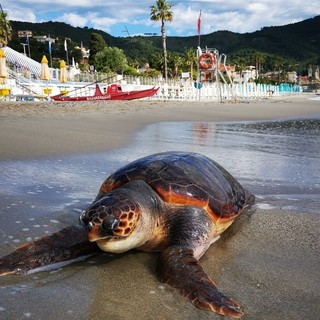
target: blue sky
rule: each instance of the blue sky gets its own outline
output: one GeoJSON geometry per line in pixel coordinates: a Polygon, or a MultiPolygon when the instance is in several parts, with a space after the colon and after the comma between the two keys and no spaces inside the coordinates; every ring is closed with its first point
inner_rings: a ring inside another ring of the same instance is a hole
{"type": "MultiPolygon", "coordinates": [[[[266,26],[279,26],[304,20],[320,14],[319,0],[276,0],[262,0],[256,1],[250,0],[244,1],[228,0],[173,1],[167,0],[167,2],[173,4],[174,21],[166,26],[167,36],[188,36],[197,34],[197,20],[201,9],[202,11],[201,33],[206,34],[221,30],[227,30],[241,33],[257,31],[266,26]]],[[[68,0],[6,0],[1,2],[3,10],[7,12],[10,20],[33,22],[57,21],[64,22],[76,27],[91,27],[102,30],[114,36],[124,36],[148,33],[156,33],[160,36],[160,23],[150,21],[150,6],[155,4],[155,0],[150,1],[104,0],[68,0]]]]}

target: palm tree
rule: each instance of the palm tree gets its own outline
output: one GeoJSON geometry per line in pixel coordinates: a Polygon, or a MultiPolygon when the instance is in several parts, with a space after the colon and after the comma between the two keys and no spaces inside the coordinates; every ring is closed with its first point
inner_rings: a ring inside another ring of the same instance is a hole
{"type": "Polygon", "coordinates": [[[186,64],[190,66],[190,78],[192,82],[193,76],[193,67],[196,62],[196,53],[194,49],[192,48],[188,48],[185,52],[185,58],[186,64]]]}
{"type": "Polygon", "coordinates": [[[179,69],[181,66],[183,62],[183,61],[182,57],[178,54],[174,52],[170,53],[169,52],[168,58],[169,72],[172,77],[178,78],[179,74],[179,69]]]}
{"type": "Polygon", "coordinates": [[[164,74],[165,80],[167,83],[168,78],[167,57],[166,42],[165,27],[165,22],[171,22],[173,19],[173,13],[170,9],[174,6],[166,2],[166,0],[157,0],[156,2],[156,6],[151,6],[150,9],[151,7],[150,19],[153,21],[161,21],[161,32],[163,49],[164,67],[164,74]]]}
{"type": "Polygon", "coordinates": [[[246,68],[247,64],[245,59],[241,57],[239,57],[235,62],[237,71],[239,71],[240,81],[243,82],[242,76],[243,72],[246,68]]]}
{"type": "Polygon", "coordinates": [[[263,53],[257,51],[256,53],[255,51],[252,57],[254,59],[256,68],[256,72],[257,72],[259,78],[261,75],[262,64],[265,60],[265,57],[263,53]]]}
{"type": "Polygon", "coordinates": [[[281,67],[283,67],[285,60],[280,56],[275,56],[273,62],[274,72],[274,76],[278,71],[278,83],[280,83],[281,77],[281,67]]]}
{"type": "Polygon", "coordinates": [[[5,46],[6,46],[11,39],[12,29],[10,24],[8,20],[7,19],[7,13],[2,10],[2,7],[0,3],[0,47],[5,46]]]}

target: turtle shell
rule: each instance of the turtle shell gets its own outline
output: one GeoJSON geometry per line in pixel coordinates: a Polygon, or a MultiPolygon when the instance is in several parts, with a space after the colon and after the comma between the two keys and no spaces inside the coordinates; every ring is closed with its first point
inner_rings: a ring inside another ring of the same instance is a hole
{"type": "Polygon", "coordinates": [[[166,152],[152,155],[139,159],[121,168],[115,172],[105,180],[100,189],[96,200],[100,199],[105,193],[118,188],[127,183],[134,180],[142,180],[149,184],[158,195],[166,202],[171,204],[197,206],[204,208],[211,217],[215,224],[229,225],[239,215],[243,208],[250,204],[254,201],[254,196],[247,190],[222,167],[214,161],[203,155],[195,153],[175,152],[166,152]]]}

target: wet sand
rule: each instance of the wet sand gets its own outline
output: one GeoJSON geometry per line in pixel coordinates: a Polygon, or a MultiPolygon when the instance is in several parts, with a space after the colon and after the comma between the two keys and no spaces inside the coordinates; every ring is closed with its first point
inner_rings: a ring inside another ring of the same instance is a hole
{"type": "MultiPolygon", "coordinates": [[[[319,212],[305,214],[281,209],[263,210],[259,208],[241,216],[207,252],[201,260],[202,265],[224,293],[240,302],[245,313],[244,319],[282,319],[318,319],[320,314],[320,285],[318,268],[320,261],[320,217],[319,212]]],[[[238,103],[197,103],[143,101],[111,103],[56,104],[50,103],[0,103],[1,160],[13,160],[110,150],[130,143],[134,133],[148,124],[163,121],[217,121],[254,120],[311,117],[320,113],[320,102],[308,100],[304,97],[293,97],[238,103]]],[[[58,273],[0,279],[2,297],[0,301],[0,319],[2,312],[7,319],[115,319],[221,319],[221,317],[195,308],[172,289],[159,283],[155,275],[156,254],[131,252],[111,259],[105,256],[93,259],[89,262],[66,268],[58,273]]],[[[1,205],[6,205],[6,199],[0,199],[1,205]]],[[[2,248],[7,253],[11,248],[2,248]]]]}

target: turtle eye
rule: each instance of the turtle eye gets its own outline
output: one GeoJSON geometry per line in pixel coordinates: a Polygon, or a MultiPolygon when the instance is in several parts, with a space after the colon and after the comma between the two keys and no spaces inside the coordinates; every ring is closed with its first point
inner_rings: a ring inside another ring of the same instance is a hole
{"type": "Polygon", "coordinates": [[[80,214],[79,219],[81,224],[85,224],[85,226],[88,222],[86,216],[86,211],[84,211],[80,214]]]}

